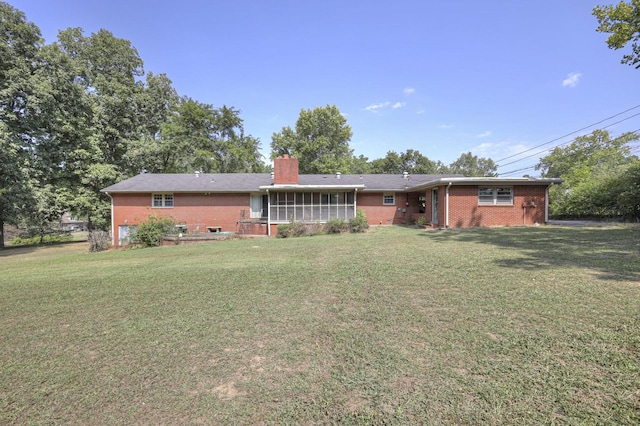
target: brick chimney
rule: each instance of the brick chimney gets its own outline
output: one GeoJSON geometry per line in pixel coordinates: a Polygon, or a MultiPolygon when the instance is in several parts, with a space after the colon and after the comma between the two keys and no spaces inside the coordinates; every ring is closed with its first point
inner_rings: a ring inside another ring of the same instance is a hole
{"type": "Polygon", "coordinates": [[[274,184],[298,184],[298,174],[299,166],[298,159],[294,157],[290,157],[286,154],[283,156],[277,157],[274,161],[274,184]]]}

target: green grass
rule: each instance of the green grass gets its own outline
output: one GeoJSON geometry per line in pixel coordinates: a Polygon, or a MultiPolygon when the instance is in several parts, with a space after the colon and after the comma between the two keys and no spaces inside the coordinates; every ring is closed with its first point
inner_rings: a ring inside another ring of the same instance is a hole
{"type": "Polygon", "coordinates": [[[123,250],[89,254],[85,243],[0,250],[0,424],[292,424],[296,423],[393,424],[638,424],[640,420],[640,227],[586,228],[543,227],[428,231],[399,227],[380,227],[363,234],[328,235],[293,239],[241,240],[139,250],[123,250]]]}

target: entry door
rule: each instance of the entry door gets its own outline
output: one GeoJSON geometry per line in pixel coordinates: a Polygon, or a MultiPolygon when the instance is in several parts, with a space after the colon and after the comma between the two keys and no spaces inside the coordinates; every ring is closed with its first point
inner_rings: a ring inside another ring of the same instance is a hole
{"type": "Polygon", "coordinates": [[[130,241],[131,233],[136,231],[136,226],[120,225],[118,230],[119,238],[118,244],[120,245],[124,245],[129,243],[130,241]]]}
{"type": "Polygon", "coordinates": [[[432,194],[432,223],[436,223],[435,224],[439,223],[438,216],[438,189],[433,189],[432,194]]]}

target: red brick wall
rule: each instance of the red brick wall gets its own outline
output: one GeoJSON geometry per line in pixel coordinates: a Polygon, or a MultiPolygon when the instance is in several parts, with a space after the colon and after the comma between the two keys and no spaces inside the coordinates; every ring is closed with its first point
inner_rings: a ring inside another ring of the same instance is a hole
{"type": "MultiPolygon", "coordinates": [[[[115,243],[119,241],[118,227],[122,225],[136,225],[142,222],[151,214],[161,217],[170,216],[176,221],[187,225],[188,232],[207,232],[207,226],[220,226],[222,231],[238,232],[238,224],[241,214],[241,210],[245,210],[248,218],[250,209],[250,194],[196,194],[174,193],[174,208],[151,208],[151,194],[112,194],[113,200],[113,230],[115,243]]],[[[266,227],[260,228],[266,235],[266,227]]]]}
{"type": "MultiPolygon", "coordinates": [[[[545,186],[513,186],[514,204],[509,206],[491,205],[478,205],[478,186],[451,186],[450,190],[449,203],[449,227],[489,226],[507,226],[530,225],[537,223],[543,224],[545,220],[545,186]],[[522,208],[524,203],[529,204],[532,200],[537,207],[522,208]]],[[[445,218],[443,211],[439,221],[439,226],[444,226],[445,218]]],[[[441,205],[444,211],[445,200],[443,199],[441,205]]],[[[445,193],[446,187],[439,192],[445,193]]]]}
{"type": "Polygon", "coordinates": [[[403,222],[407,213],[403,213],[402,209],[409,209],[406,205],[406,194],[400,193],[395,193],[395,205],[383,205],[383,193],[366,193],[357,193],[357,209],[364,211],[369,225],[392,224],[399,224],[403,222]]]}
{"type": "Polygon", "coordinates": [[[298,184],[299,180],[299,163],[297,158],[286,155],[278,157],[274,160],[274,184],[298,184]]]}

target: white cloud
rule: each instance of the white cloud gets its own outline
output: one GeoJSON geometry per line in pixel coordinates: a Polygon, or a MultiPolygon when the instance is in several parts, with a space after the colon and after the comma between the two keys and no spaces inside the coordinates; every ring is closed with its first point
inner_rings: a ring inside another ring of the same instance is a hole
{"type": "Polygon", "coordinates": [[[383,108],[387,107],[390,103],[391,102],[384,102],[382,103],[372,104],[364,108],[368,111],[375,112],[383,108]]]}
{"type": "Polygon", "coordinates": [[[402,107],[405,106],[406,103],[404,102],[396,102],[396,103],[392,105],[393,110],[394,109],[397,109],[402,107]]]}
{"type": "Polygon", "coordinates": [[[439,126],[440,129],[451,129],[455,126],[451,125],[444,124],[439,126]]]}
{"type": "Polygon", "coordinates": [[[478,138],[482,138],[490,136],[492,133],[492,131],[486,131],[482,133],[477,135],[478,138]]]}
{"type": "Polygon", "coordinates": [[[415,88],[409,87],[408,87],[403,90],[403,93],[407,95],[411,95],[415,93],[415,88]]]}
{"type": "Polygon", "coordinates": [[[471,152],[475,155],[486,158],[491,158],[495,160],[507,157],[514,156],[514,160],[522,152],[527,150],[531,147],[523,143],[513,143],[506,141],[495,143],[484,142],[472,148],[471,152]]]}
{"type": "Polygon", "coordinates": [[[570,88],[576,87],[579,82],[579,81],[582,76],[582,74],[577,72],[573,72],[573,73],[568,74],[567,78],[562,81],[562,86],[565,87],[572,87],[570,88]]]}

